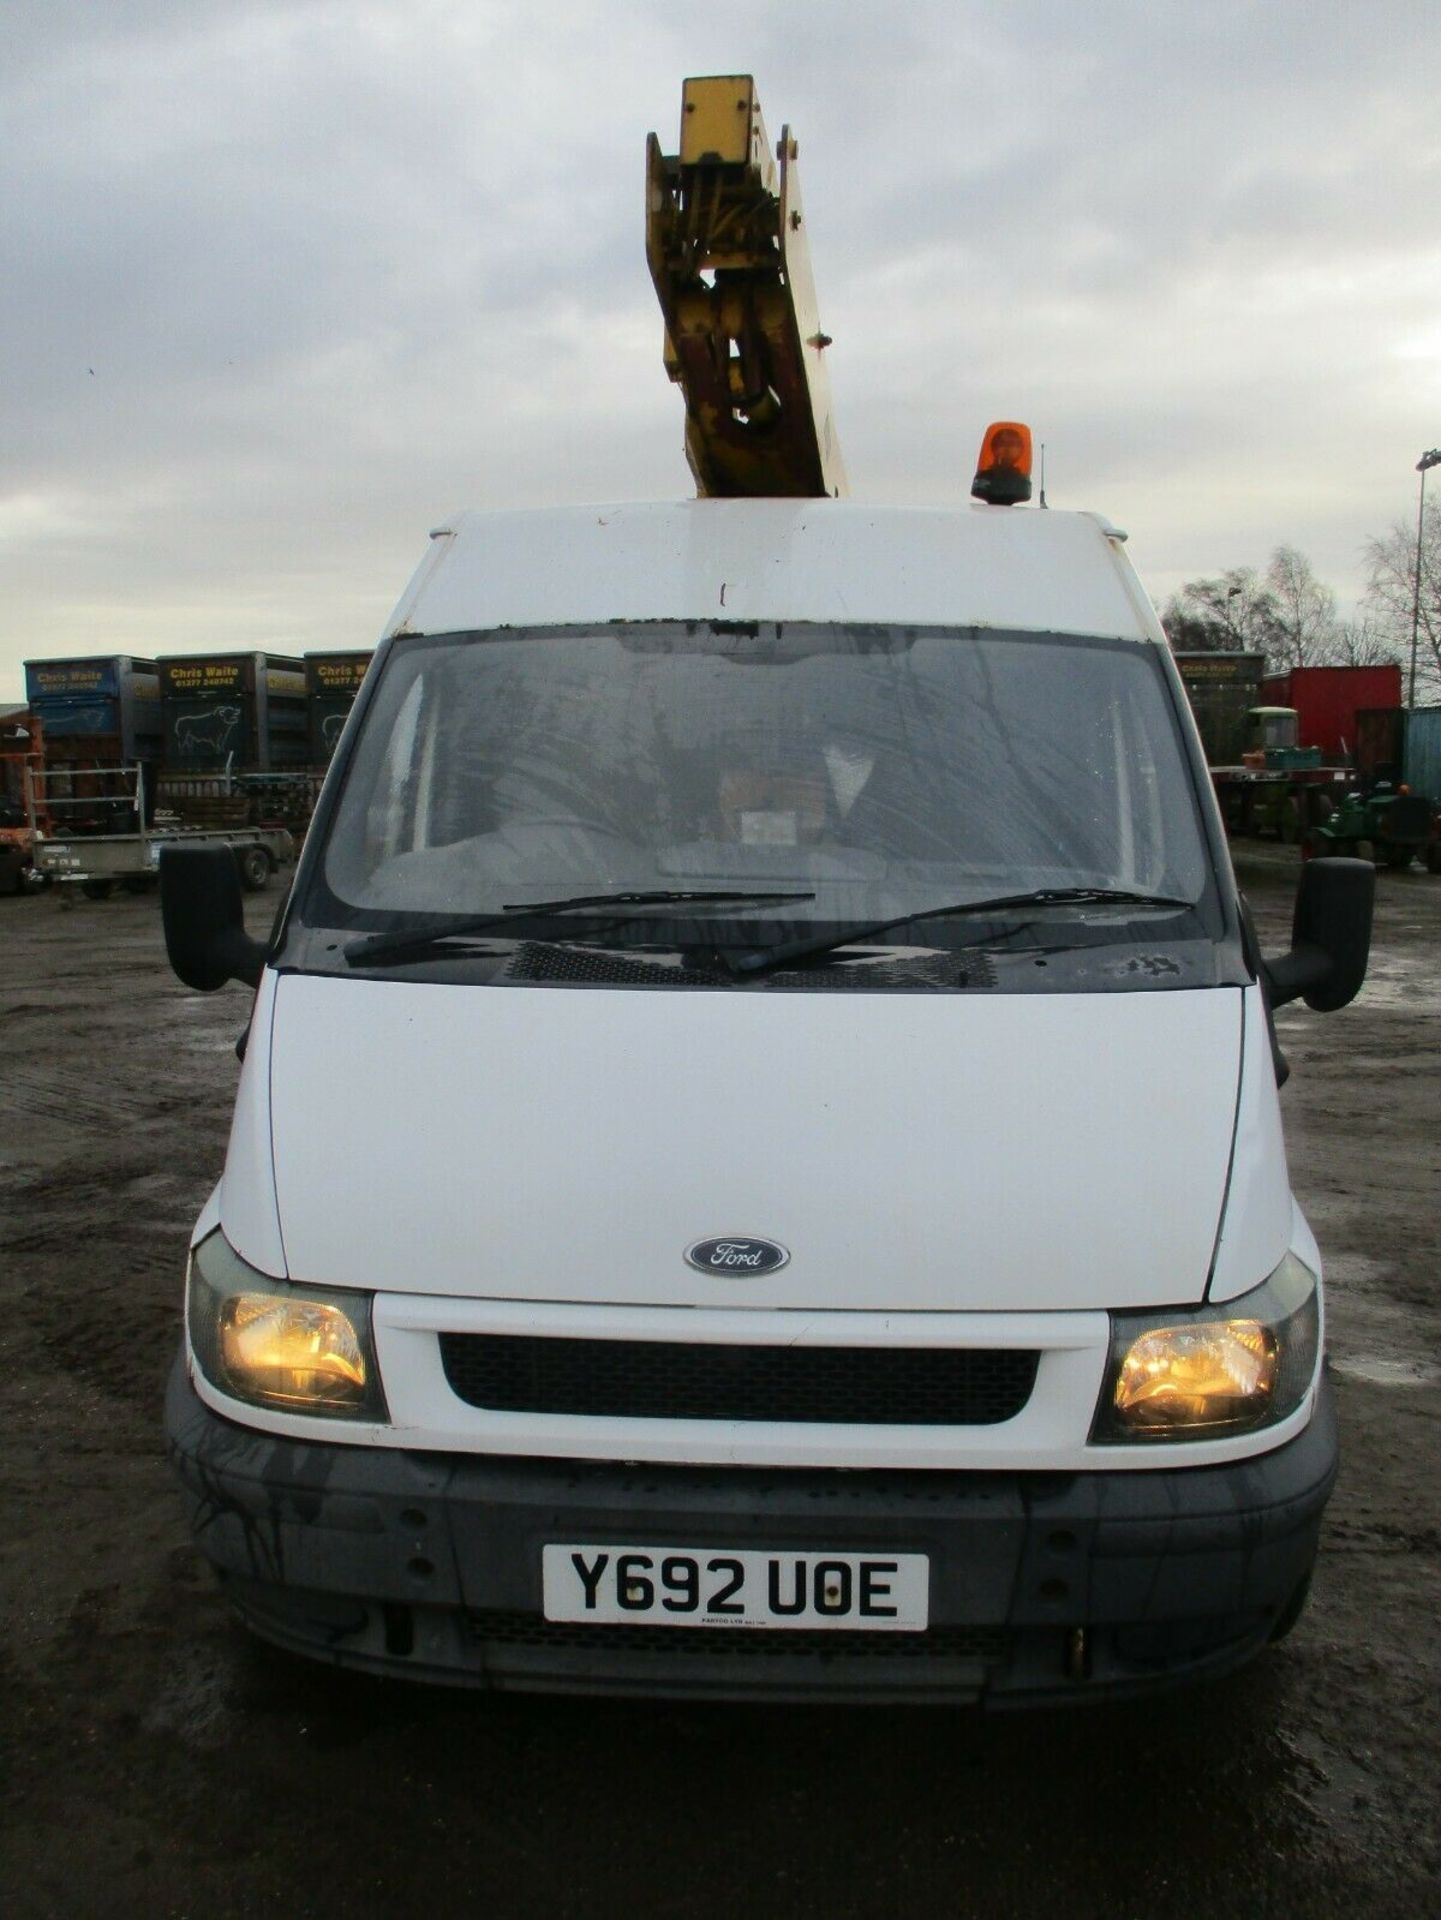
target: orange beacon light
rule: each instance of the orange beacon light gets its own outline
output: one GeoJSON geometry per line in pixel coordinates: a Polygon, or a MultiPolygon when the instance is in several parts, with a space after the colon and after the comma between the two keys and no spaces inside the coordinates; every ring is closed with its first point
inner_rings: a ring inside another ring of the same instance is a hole
{"type": "Polygon", "coordinates": [[[988,426],[982,440],[977,471],[971,487],[972,496],[990,504],[1011,505],[1029,501],[1031,494],[1032,439],[1029,427],[1020,422],[1000,421],[988,426]]]}

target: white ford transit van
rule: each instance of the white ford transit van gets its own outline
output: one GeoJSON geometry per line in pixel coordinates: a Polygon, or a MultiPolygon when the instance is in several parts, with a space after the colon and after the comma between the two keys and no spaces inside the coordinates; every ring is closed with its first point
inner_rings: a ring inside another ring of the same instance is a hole
{"type": "Polygon", "coordinates": [[[226,854],[168,853],[161,874],[171,960],[196,988],[239,977],[256,988],[226,1169],[196,1227],[167,1430],[199,1543],[246,1622],[270,1641],[344,1665],[478,1686],[644,1693],[1035,1701],[1116,1694],[1228,1670],[1288,1628],[1302,1605],[1338,1451],[1324,1376],[1320,1260],[1287,1182],[1270,1007],[1303,994],[1319,1010],[1344,1005],[1364,977],[1373,872],[1357,861],[1306,868],[1292,953],[1264,962],[1248,925],[1179,676],[1115,530],[1083,513],[881,510],[833,500],[708,502],[465,516],[437,533],[380,646],[335,758],[287,905],[265,944],[247,938],[226,854]]]}

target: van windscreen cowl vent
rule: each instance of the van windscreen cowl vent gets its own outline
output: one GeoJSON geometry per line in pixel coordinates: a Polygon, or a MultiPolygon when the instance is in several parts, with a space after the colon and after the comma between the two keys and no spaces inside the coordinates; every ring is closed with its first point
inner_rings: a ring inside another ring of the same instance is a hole
{"type": "Polygon", "coordinates": [[[995,967],[984,954],[938,952],[877,960],[851,961],[831,959],[828,963],[759,973],[741,981],[720,966],[686,964],[676,955],[648,956],[527,941],[518,947],[502,977],[518,984],[543,983],[697,989],[734,988],[823,992],[866,991],[952,991],[994,986],[995,967]]]}

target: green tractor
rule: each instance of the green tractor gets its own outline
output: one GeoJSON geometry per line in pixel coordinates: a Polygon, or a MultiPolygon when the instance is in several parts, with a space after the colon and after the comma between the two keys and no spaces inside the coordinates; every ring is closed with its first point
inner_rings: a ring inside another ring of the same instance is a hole
{"type": "Polygon", "coordinates": [[[1380,780],[1366,789],[1358,789],[1346,794],[1329,817],[1307,829],[1302,841],[1303,855],[1308,858],[1327,854],[1368,858],[1393,870],[1406,869],[1418,855],[1433,873],[1441,870],[1441,844],[1433,836],[1432,810],[1428,802],[1403,786],[1380,780]]]}

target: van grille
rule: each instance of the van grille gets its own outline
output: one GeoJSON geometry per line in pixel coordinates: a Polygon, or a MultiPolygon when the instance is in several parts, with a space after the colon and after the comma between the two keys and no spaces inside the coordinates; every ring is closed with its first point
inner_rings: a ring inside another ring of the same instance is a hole
{"type": "Polygon", "coordinates": [[[853,1348],[698,1344],[447,1333],[440,1335],[442,1361],[450,1387],[466,1404],[491,1410],[608,1417],[890,1425],[994,1425],[1013,1418],[1025,1407],[1034,1386],[1039,1356],[1034,1350],[853,1348]]]}

